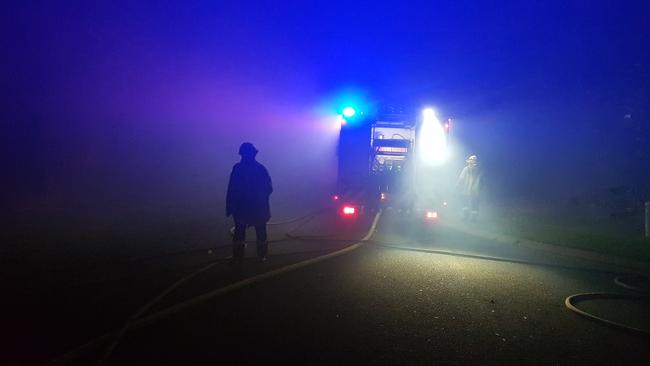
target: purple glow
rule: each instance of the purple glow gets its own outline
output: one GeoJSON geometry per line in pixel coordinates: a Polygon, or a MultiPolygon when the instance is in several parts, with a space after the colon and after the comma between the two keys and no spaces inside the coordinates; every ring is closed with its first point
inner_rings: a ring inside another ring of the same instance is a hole
{"type": "Polygon", "coordinates": [[[412,104],[417,111],[425,101],[435,102],[440,118],[455,115],[451,129],[459,157],[469,148],[485,157],[495,194],[564,199],[579,191],[648,180],[639,158],[647,153],[647,121],[639,119],[647,105],[648,65],[645,45],[646,13],[626,4],[628,15],[613,19],[592,7],[577,16],[556,17],[541,5],[521,5],[539,16],[535,24],[511,7],[496,15],[482,10],[464,14],[452,5],[426,5],[385,9],[380,4],[361,20],[355,15],[365,11],[361,5],[336,3],[316,10],[309,4],[246,4],[238,2],[208,2],[192,4],[173,2],[90,3],[20,2],[4,11],[12,18],[3,23],[5,55],[2,70],[3,162],[9,172],[3,199],[9,205],[8,217],[30,229],[35,216],[45,221],[64,216],[70,228],[100,226],[110,232],[111,222],[128,217],[201,218],[226,223],[220,216],[225,182],[241,141],[252,141],[260,149],[259,159],[270,169],[276,188],[271,202],[281,213],[299,209],[301,200],[315,200],[315,191],[329,197],[336,174],[336,139],[344,119],[335,114],[353,99],[331,101],[343,89],[361,89],[364,100],[412,104]],[[366,20],[380,17],[390,13],[390,27],[366,20]],[[475,29],[484,30],[487,42],[477,42],[475,29]],[[341,14],[340,5],[356,8],[341,14]],[[501,19],[510,19],[507,27],[498,26],[501,19]],[[431,11],[440,15],[432,24],[431,11]],[[599,57],[622,54],[626,57],[599,57]]]}

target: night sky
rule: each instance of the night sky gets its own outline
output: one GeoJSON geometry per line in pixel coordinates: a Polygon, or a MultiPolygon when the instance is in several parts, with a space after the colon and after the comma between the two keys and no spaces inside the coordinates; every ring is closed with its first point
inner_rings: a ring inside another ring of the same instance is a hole
{"type": "Polygon", "coordinates": [[[351,90],[366,101],[398,103],[413,107],[434,106],[441,116],[454,117],[455,164],[461,164],[468,153],[477,153],[487,173],[488,190],[496,197],[547,200],[550,196],[561,200],[618,185],[636,185],[648,182],[648,140],[650,117],[650,6],[642,1],[497,2],[492,1],[358,2],[332,1],[198,2],[192,6],[180,1],[81,3],[25,2],[3,9],[1,45],[2,154],[6,177],[2,200],[9,203],[9,217],[15,220],[44,215],[96,217],[155,211],[207,213],[222,220],[226,181],[240,142],[251,141],[260,149],[259,159],[270,169],[276,188],[272,203],[277,207],[293,207],[289,200],[309,200],[331,188],[335,173],[335,116],[341,96],[351,90]]]}

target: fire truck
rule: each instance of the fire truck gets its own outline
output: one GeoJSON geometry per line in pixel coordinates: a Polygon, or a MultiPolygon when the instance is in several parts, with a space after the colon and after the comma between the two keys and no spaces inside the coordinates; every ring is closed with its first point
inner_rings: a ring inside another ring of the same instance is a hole
{"type": "Polygon", "coordinates": [[[446,164],[449,147],[449,133],[451,125],[451,119],[440,121],[432,108],[426,108],[417,113],[406,112],[403,108],[389,107],[379,108],[376,112],[359,110],[349,106],[342,109],[338,118],[341,126],[338,148],[338,168],[337,191],[333,198],[337,203],[342,218],[354,219],[366,212],[385,207],[398,211],[404,216],[430,222],[436,222],[446,206],[445,198],[446,164]]]}

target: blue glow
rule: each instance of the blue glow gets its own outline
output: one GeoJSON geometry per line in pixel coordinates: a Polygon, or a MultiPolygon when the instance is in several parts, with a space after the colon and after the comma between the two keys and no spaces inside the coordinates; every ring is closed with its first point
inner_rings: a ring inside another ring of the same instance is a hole
{"type": "Polygon", "coordinates": [[[348,118],[352,117],[356,114],[356,110],[354,108],[350,107],[347,107],[342,110],[342,112],[343,116],[348,118]]]}

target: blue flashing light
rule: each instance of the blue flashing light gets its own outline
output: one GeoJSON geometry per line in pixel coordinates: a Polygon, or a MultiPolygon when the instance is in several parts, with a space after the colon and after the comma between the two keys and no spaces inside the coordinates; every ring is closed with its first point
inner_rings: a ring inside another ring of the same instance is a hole
{"type": "Polygon", "coordinates": [[[352,107],[347,107],[342,110],[343,117],[350,118],[352,117],[356,114],[356,110],[352,107]]]}

